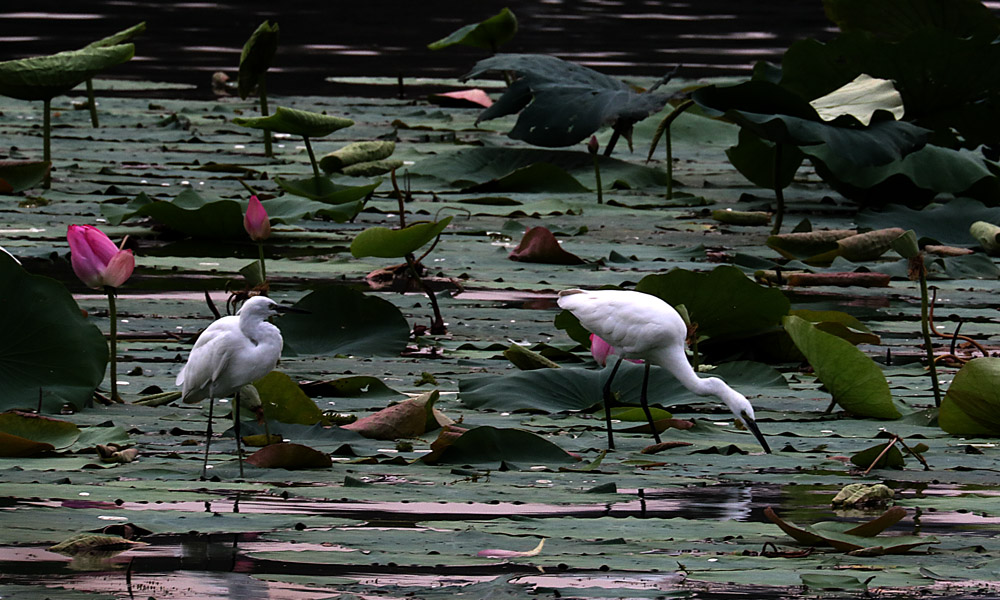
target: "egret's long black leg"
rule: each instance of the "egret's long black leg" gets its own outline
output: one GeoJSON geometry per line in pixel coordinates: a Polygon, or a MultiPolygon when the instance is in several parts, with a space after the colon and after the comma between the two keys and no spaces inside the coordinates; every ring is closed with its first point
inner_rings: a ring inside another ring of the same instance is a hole
{"type": "Polygon", "coordinates": [[[613,450],[615,449],[611,419],[611,407],[613,397],[611,391],[611,384],[620,366],[623,359],[619,357],[613,368],[611,373],[604,385],[602,395],[604,406],[606,421],[606,426],[608,438],[608,449],[613,450]]]}
{"type": "Polygon", "coordinates": [[[648,404],[647,391],[650,372],[650,363],[645,361],[644,375],[641,390],[641,397],[640,395],[641,405],[653,434],[656,444],[662,443],[657,430],[648,404]]]}
{"type": "Polygon", "coordinates": [[[236,443],[238,460],[240,477],[243,479],[244,475],[242,449],[241,434],[241,417],[240,419],[241,400],[239,391],[237,391],[235,398],[234,413],[235,417],[234,422],[234,431],[236,438],[236,443]]]}
{"type": "Polygon", "coordinates": [[[213,433],[212,424],[213,416],[214,398],[210,397],[209,400],[209,412],[206,430],[206,436],[205,451],[201,479],[205,481],[207,474],[208,458],[210,449],[211,437],[213,433]]]}

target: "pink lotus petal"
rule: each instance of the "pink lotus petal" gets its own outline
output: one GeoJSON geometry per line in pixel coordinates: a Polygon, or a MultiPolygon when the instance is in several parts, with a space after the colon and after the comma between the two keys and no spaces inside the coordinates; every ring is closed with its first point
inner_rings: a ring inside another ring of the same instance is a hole
{"type": "Polygon", "coordinates": [[[446,103],[456,105],[467,103],[473,105],[487,108],[492,106],[493,102],[484,90],[476,88],[476,89],[463,90],[438,94],[433,94],[430,98],[432,102],[439,103],[446,103]]]}
{"type": "Polygon", "coordinates": [[[271,228],[268,215],[257,196],[253,195],[250,199],[247,210],[244,217],[244,226],[253,241],[261,241],[267,239],[271,234],[271,228]]]}
{"type": "Polygon", "coordinates": [[[97,228],[89,225],[69,225],[67,232],[67,238],[71,252],[71,265],[78,278],[89,287],[97,289],[107,286],[118,287],[128,279],[134,270],[134,259],[131,250],[119,250],[107,236],[97,228]]]}

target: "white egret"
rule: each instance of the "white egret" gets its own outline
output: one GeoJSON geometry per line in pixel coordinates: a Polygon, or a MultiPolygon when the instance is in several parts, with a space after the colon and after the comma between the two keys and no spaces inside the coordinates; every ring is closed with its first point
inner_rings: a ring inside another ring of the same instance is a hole
{"type": "MultiPolygon", "coordinates": [[[[246,301],[235,316],[224,316],[210,324],[199,337],[192,349],[187,362],[176,378],[176,384],[182,388],[182,398],[185,403],[194,403],[209,398],[209,410],[202,478],[206,475],[211,437],[214,399],[237,394],[241,387],[262,378],[274,369],[281,353],[283,342],[279,329],[266,320],[275,314],[296,310],[280,305],[266,296],[255,296],[246,301]]],[[[237,447],[241,476],[243,475],[240,436],[238,425],[236,429],[237,447]]],[[[238,397],[233,405],[238,424],[240,402],[238,397]]]]}
{"type": "Polygon", "coordinates": [[[612,290],[584,291],[577,288],[559,292],[558,305],[574,314],[585,328],[602,338],[618,351],[619,357],[603,389],[609,449],[614,449],[610,412],[611,385],[623,358],[643,359],[645,367],[640,399],[657,444],[660,440],[648,406],[647,393],[650,364],[654,364],[667,370],[687,389],[700,396],[713,395],[719,398],[753,434],[767,453],[771,451],[755,422],[753,407],[744,396],[716,377],[699,378],[689,363],[685,351],[687,325],[674,308],[656,296],[636,291],[612,290]]]}

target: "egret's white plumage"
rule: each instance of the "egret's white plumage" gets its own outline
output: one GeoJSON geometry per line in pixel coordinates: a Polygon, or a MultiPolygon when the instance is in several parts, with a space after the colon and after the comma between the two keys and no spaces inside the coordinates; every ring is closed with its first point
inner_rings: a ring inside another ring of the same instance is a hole
{"type": "Polygon", "coordinates": [[[209,398],[209,420],[206,436],[205,462],[206,466],[211,434],[212,405],[215,398],[228,397],[238,392],[240,388],[267,375],[275,368],[281,353],[283,342],[280,330],[266,319],[286,309],[267,297],[255,296],[246,301],[235,316],[227,316],[216,320],[201,334],[192,349],[187,362],[176,378],[176,384],[182,388],[182,400],[187,403],[194,403],[209,398]]]}
{"type": "MultiPolygon", "coordinates": [[[[676,310],[658,297],[640,292],[620,290],[604,290],[588,291],[572,289],[559,292],[558,305],[574,314],[585,328],[599,336],[616,349],[621,358],[643,359],[647,364],[654,364],[669,371],[687,389],[700,396],[715,395],[752,431],[766,452],[771,452],[756,425],[753,407],[744,396],[716,377],[700,378],[689,363],[685,351],[687,325],[676,310]]],[[[605,404],[609,398],[610,378],[606,385],[605,404]]],[[[643,383],[644,393],[648,377],[648,366],[643,383]]],[[[613,447],[611,435],[609,430],[609,446],[613,447]]],[[[642,405],[646,408],[645,392],[642,405]]]]}

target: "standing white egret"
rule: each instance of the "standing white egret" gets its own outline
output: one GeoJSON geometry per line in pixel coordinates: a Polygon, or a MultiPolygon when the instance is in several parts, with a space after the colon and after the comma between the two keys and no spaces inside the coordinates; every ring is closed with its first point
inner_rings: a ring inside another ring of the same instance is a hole
{"type": "Polygon", "coordinates": [[[612,290],[584,291],[577,288],[559,292],[558,305],[574,314],[585,328],[602,338],[619,352],[619,357],[603,389],[609,449],[614,449],[610,412],[611,385],[623,358],[644,359],[645,369],[641,392],[641,404],[658,444],[660,440],[648,406],[647,393],[650,363],[668,370],[687,389],[700,396],[713,395],[718,397],[753,434],[767,453],[771,451],[755,422],[753,408],[748,400],[717,377],[699,378],[689,363],[685,351],[687,325],[674,308],[656,296],[636,291],[612,290]]]}
{"type": "MultiPolygon", "coordinates": [[[[236,315],[223,317],[210,324],[199,337],[192,349],[188,361],[177,376],[175,384],[182,387],[182,398],[185,403],[194,403],[209,398],[209,410],[202,478],[206,475],[211,437],[214,399],[238,393],[241,387],[259,379],[271,372],[277,364],[283,345],[281,333],[276,326],[268,322],[268,318],[279,313],[294,310],[280,305],[266,296],[255,296],[245,302],[236,315]]],[[[239,426],[239,398],[233,404],[237,419],[236,438],[241,477],[243,473],[239,426]]]]}

